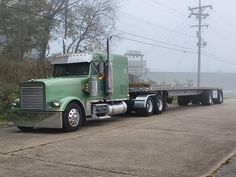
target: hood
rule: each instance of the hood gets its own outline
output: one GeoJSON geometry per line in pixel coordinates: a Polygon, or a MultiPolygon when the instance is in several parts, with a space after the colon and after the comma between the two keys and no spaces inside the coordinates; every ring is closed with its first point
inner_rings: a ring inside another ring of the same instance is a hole
{"type": "Polygon", "coordinates": [[[53,100],[60,100],[67,97],[76,97],[82,99],[84,98],[84,94],[82,88],[87,80],[88,77],[86,76],[82,77],[63,77],[57,78],[39,79],[30,81],[27,83],[40,83],[38,82],[44,83],[45,87],[46,97],[46,102],[49,102],[53,100]]]}
{"type": "Polygon", "coordinates": [[[32,82],[42,82],[44,83],[46,87],[55,86],[59,86],[72,85],[80,83],[80,82],[85,80],[89,77],[85,76],[81,77],[83,76],[79,77],[57,77],[44,79],[40,79],[32,80],[32,82]]]}

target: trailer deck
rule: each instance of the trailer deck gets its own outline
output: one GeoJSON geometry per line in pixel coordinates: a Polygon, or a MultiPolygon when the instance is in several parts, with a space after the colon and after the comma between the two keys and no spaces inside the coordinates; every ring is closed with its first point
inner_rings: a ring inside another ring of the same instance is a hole
{"type": "Polygon", "coordinates": [[[177,87],[143,87],[141,88],[135,87],[129,89],[129,93],[132,95],[133,94],[144,94],[151,93],[164,92],[169,93],[166,95],[171,96],[184,96],[199,95],[203,93],[205,91],[222,91],[222,89],[221,88],[213,87],[185,87],[181,88],[177,87]]]}

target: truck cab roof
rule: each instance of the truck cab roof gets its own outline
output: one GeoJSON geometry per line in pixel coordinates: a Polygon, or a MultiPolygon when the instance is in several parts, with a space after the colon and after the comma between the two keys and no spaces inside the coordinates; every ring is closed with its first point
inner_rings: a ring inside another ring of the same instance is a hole
{"type": "MultiPolygon", "coordinates": [[[[55,65],[60,64],[64,64],[81,63],[89,63],[93,61],[94,62],[101,62],[101,61],[105,62],[107,59],[107,55],[103,53],[81,53],[79,54],[68,54],[55,56],[53,60],[52,59],[52,64],[55,65]]],[[[120,55],[116,55],[112,54],[112,57],[124,58],[125,56],[120,55]]]]}
{"type": "Polygon", "coordinates": [[[91,62],[93,58],[93,56],[94,55],[85,53],[83,54],[69,54],[57,56],[53,59],[52,64],[67,64],[76,63],[87,62],[91,62]]]}

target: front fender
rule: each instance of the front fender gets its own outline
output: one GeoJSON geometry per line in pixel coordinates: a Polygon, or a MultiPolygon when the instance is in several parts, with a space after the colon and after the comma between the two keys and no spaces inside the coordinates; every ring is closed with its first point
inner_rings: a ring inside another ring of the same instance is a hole
{"type": "Polygon", "coordinates": [[[64,111],[69,103],[73,101],[78,102],[82,105],[84,110],[85,110],[85,107],[83,102],[79,99],[75,97],[65,97],[67,98],[62,98],[64,99],[60,100],[60,111],[64,111]]]}

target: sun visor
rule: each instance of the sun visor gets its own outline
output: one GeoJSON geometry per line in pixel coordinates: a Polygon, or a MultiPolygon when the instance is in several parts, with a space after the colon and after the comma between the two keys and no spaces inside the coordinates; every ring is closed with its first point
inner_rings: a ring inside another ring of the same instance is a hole
{"type": "Polygon", "coordinates": [[[76,63],[91,62],[93,58],[93,55],[89,54],[71,54],[69,55],[63,55],[57,56],[53,59],[52,64],[65,64],[76,63]]]}

